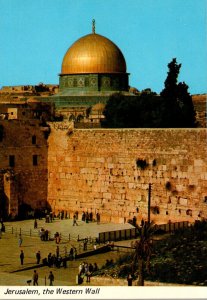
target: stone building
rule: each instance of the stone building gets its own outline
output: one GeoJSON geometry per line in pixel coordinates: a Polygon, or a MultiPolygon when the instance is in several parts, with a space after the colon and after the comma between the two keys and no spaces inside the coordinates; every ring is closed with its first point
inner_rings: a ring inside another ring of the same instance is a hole
{"type": "MultiPolygon", "coordinates": [[[[94,23],[92,33],[77,40],[68,50],[63,58],[59,88],[50,86],[46,91],[40,87],[35,90],[31,87],[22,88],[16,86],[16,91],[5,88],[2,94],[4,98],[1,102],[0,109],[1,116],[0,123],[0,216],[25,216],[37,210],[52,210],[56,215],[62,212],[66,215],[71,217],[75,211],[79,211],[79,217],[83,211],[93,212],[94,217],[98,211],[103,221],[126,222],[134,217],[141,219],[147,217],[149,183],[152,183],[151,204],[151,218],[157,222],[182,221],[186,220],[192,222],[198,219],[207,218],[207,179],[206,128],[185,129],[98,129],[100,121],[103,117],[102,113],[106,102],[113,93],[121,91],[126,97],[137,97],[129,87],[129,82],[125,59],[120,49],[110,40],[96,33],[94,23]],[[15,97],[12,102],[8,95],[15,97]],[[14,91],[19,96],[14,96],[14,91]]],[[[199,110],[198,114],[200,122],[203,127],[203,106],[205,102],[199,100],[199,110]]]]}
{"type": "Polygon", "coordinates": [[[39,120],[2,120],[0,123],[0,200],[0,217],[5,217],[9,215],[13,217],[24,214],[25,216],[30,212],[48,207],[49,209],[49,204],[47,203],[48,167],[48,147],[47,140],[49,131],[49,127],[44,127],[39,120]]]}

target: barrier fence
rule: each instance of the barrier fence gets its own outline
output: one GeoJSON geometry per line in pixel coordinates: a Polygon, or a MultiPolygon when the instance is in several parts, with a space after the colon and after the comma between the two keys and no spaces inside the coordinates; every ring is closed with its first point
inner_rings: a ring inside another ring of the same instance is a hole
{"type": "MultiPolygon", "coordinates": [[[[14,227],[10,225],[5,225],[5,232],[7,233],[14,234],[15,237],[18,237],[21,233],[21,236],[39,237],[40,237],[40,230],[31,229],[31,228],[27,230],[28,229],[25,229],[14,227]]],[[[75,236],[72,236],[69,232],[68,236],[67,234],[61,234],[60,232],[61,238],[61,240],[68,241],[79,241],[79,235],[75,236]]],[[[48,240],[54,240],[54,238],[55,232],[50,232],[49,230],[48,240]]]]}
{"type": "Polygon", "coordinates": [[[155,231],[159,231],[159,230],[163,231],[167,233],[175,232],[176,230],[183,229],[189,227],[189,223],[188,221],[184,221],[182,222],[170,222],[166,224],[155,224],[155,231]]]}
{"type": "MultiPolygon", "coordinates": [[[[100,243],[104,243],[108,241],[118,241],[130,239],[136,239],[134,238],[138,237],[138,229],[136,228],[129,228],[131,229],[126,229],[113,231],[103,232],[99,233],[99,241],[100,243]]],[[[174,232],[179,229],[183,229],[189,227],[189,223],[188,221],[184,221],[182,222],[170,222],[166,224],[156,224],[154,225],[155,233],[161,231],[163,232],[170,233],[174,232]]]]}
{"type": "Polygon", "coordinates": [[[100,243],[104,243],[108,241],[118,241],[123,240],[132,239],[136,238],[137,234],[136,232],[136,228],[129,228],[131,229],[126,229],[113,231],[103,232],[99,233],[99,241],[100,243]]]}
{"type": "MultiPolygon", "coordinates": [[[[108,241],[118,241],[130,239],[134,239],[139,236],[138,235],[138,229],[136,228],[132,228],[128,229],[125,229],[113,231],[101,232],[99,233],[98,238],[90,237],[82,237],[79,235],[75,236],[71,236],[71,234],[61,234],[61,240],[66,241],[76,241],[82,243],[80,244],[84,243],[85,238],[86,239],[88,240],[88,244],[95,244],[96,242],[101,243],[105,243],[108,241]]],[[[160,231],[168,233],[174,232],[179,229],[183,229],[189,227],[189,223],[188,221],[185,221],[181,222],[170,222],[166,224],[155,224],[154,226],[155,232],[160,231]]],[[[40,232],[39,230],[29,229],[28,230],[11,226],[12,225],[5,225],[5,232],[13,234],[17,237],[20,233],[22,236],[39,237],[40,237],[40,232]]],[[[50,232],[49,231],[49,236],[48,240],[54,240],[54,234],[56,233],[50,232]]]]}

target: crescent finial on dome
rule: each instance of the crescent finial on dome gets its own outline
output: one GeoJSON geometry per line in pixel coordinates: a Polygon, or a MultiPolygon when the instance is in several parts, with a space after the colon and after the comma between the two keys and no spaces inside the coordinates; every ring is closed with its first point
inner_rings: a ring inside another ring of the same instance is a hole
{"type": "Polygon", "coordinates": [[[93,19],[92,22],[92,33],[95,34],[95,19],[93,19]]]}

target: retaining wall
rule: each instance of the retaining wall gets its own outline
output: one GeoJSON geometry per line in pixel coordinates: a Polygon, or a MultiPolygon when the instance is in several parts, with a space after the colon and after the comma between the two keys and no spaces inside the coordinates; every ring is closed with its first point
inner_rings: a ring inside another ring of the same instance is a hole
{"type": "Polygon", "coordinates": [[[100,212],[101,221],[124,223],[136,216],[138,220],[142,218],[147,219],[149,182],[152,184],[151,199],[151,219],[159,223],[183,221],[193,222],[198,219],[207,218],[207,166],[206,129],[91,129],[83,130],[79,129],[71,130],[69,124],[50,123],[51,131],[48,142],[48,200],[54,211],[68,211],[69,213],[86,211],[95,213],[100,212]]]}

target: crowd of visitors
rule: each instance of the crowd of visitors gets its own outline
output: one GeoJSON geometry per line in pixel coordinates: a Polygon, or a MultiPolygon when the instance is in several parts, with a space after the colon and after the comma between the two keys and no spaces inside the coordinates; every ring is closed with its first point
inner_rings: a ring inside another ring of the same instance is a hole
{"type": "MultiPolygon", "coordinates": [[[[57,246],[56,249],[55,254],[49,253],[48,256],[42,259],[42,263],[50,267],[55,267],[59,268],[62,266],[66,268],[67,266],[67,261],[70,260],[75,260],[77,255],[77,251],[76,247],[71,247],[69,252],[64,252],[64,255],[61,255],[60,252],[59,246],[57,246]]],[[[37,265],[41,263],[41,252],[39,251],[37,251],[35,255],[36,259],[36,263],[37,265]]],[[[25,257],[24,252],[22,249],[20,252],[20,262],[22,266],[24,263],[24,259],[25,257]]]]}
{"type": "Polygon", "coordinates": [[[49,266],[50,267],[55,267],[60,268],[61,266],[63,267],[67,267],[67,261],[70,260],[75,260],[77,255],[77,251],[76,247],[71,247],[69,253],[65,252],[64,255],[61,255],[59,245],[58,247],[57,245],[55,254],[53,254],[50,252],[47,257],[48,258],[44,258],[43,261],[44,264],[49,266]]]}
{"type": "MultiPolygon", "coordinates": [[[[34,253],[34,258],[36,258],[36,263],[38,266],[41,262],[49,267],[56,267],[58,268],[63,267],[67,267],[67,260],[75,260],[77,256],[77,250],[75,246],[71,246],[68,252],[65,246],[64,253],[60,251],[59,245],[61,240],[61,233],[57,232],[52,237],[49,230],[39,226],[39,221],[36,219],[34,219],[34,229],[36,229],[39,235],[40,241],[45,241],[54,240],[56,244],[56,248],[55,253],[50,252],[47,256],[42,258],[42,254],[39,250],[34,253]]],[[[86,282],[90,282],[91,276],[99,269],[96,263],[93,264],[84,262],[79,265],[78,279],[79,283],[83,282],[84,278],[86,278],[86,282]]],[[[100,214],[96,212],[95,216],[92,212],[82,212],[82,221],[87,223],[97,221],[98,225],[100,221],[100,214]]],[[[20,252],[19,256],[21,265],[23,265],[25,258],[25,254],[22,249],[23,239],[20,228],[20,233],[18,236],[18,244],[20,248],[20,252]]],[[[31,280],[27,282],[30,286],[30,282],[34,285],[38,285],[38,273],[35,269],[31,280]]],[[[84,238],[82,246],[84,251],[87,251],[88,242],[95,243],[89,239],[91,238],[84,238]]],[[[51,270],[48,276],[49,284],[53,285],[54,280],[54,276],[51,270]]],[[[78,224],[78,212],[75,212],[73,216],[73,226],[78,224]]],[[[50,217],[52,215],[49,215],[49,222],[47,217],[45,220],[46,223],[54,221],[54,219],[50,217]]],[[[97,243],[93,244],[93,249],[97,249],[97,243]]],[[[2,230],[5,227],[0,226],[2,230]]],[[[78,241],[82,241],[78,237],[78,241]]]]}
{"type": "Polygon", "coordinates": [[[93,263],[95,264],[93,266],[90,262],[89,265],[87,262],[83,262],[81,263],[80,264],[78,270],[78,280],[77,284],[79,284],[83,283],[84,279],[85,278],[86,278],[86,282],[88,282],[89,284],[91,276],[97,271],[98,271],[98,268],[97,263],[93,263]]]}
{"type": "MultiPolygon", "coordinates": [[[[95,221],[95,219],[94,219],[92,211],[90,213],[88,212],[84,212],[83,210],[82,217],[82,221],[86,222],[87,223],[95,221]]],[[[97,211],[96,215],[96,219],[98,225],[100,222],[100,215],[97,211]]]]}

